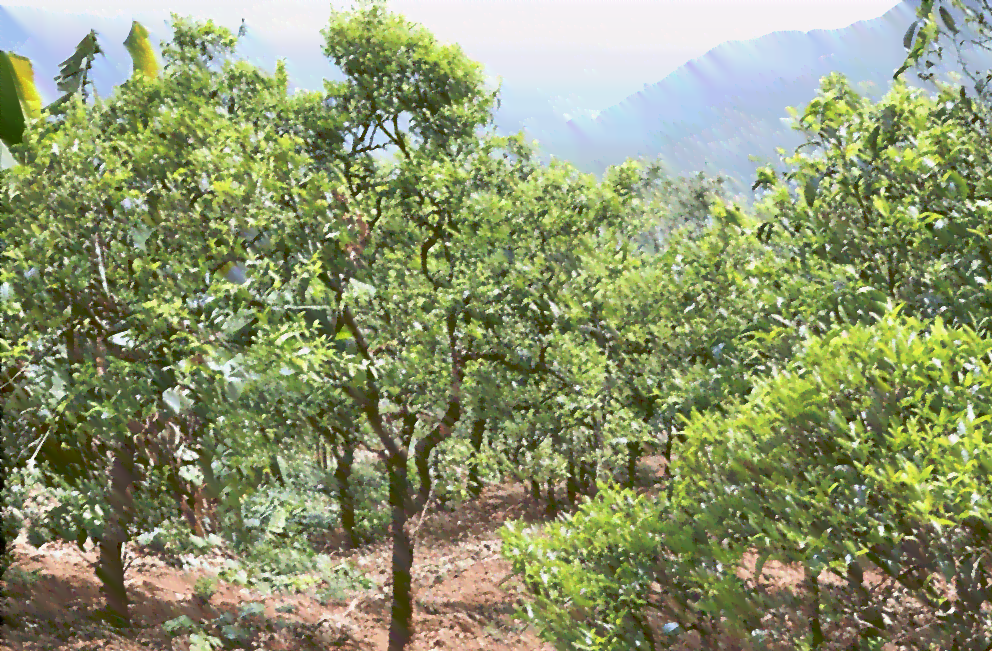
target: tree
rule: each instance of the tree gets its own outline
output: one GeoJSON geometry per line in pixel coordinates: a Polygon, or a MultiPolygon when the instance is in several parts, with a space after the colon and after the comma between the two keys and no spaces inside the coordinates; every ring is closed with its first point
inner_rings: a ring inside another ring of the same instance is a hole
{"type": "Polygon", "coordinates": [[[788,162],[796,167],[785,179],[798,188],[797,197],[767,169],[758,182],[769,188],[766,206],[778,217],[764,228],[782,226],[801,234],[805,251],[832,264],[851,268],[861,284],[875,289],[894,302],[906,303],[906,313],[929,319],[941,314],[954,323],[967,324],[980,332],[988,332],[990,306],[984,269],[991,263],[986,204],[991,192],[986,179],[992,166],[983,137],[970,127],[975,117],[974,106],[961,89],[944,85],[936,101],[898,82],[877,105],[859,97],[840,76],[824,78],[820,93],[803,112],[799,125],[810,137],[810,142],[821,155],[797,152],[788,162]]]}
{"type": "Polygon", "coordinates": [[[931,608],[939,623],[928,636],[945,647],[986,648],[980,611],[989,581],[978,546],[990,521],[983,505],[970,510],[946,484],[957,477],[980,497],[983,474],[956,467],[963,458],[974,460],[988,442],[970,425],[986,417],[976,360],[984,354],[989,312],[985,289],[985,152],[971,124],[975,114],[959,89],[944,87],[937,102],[897,85],[877,107],[860,100],[839,77],[830,77],[800,120],[819,152],[791,157],[795,169],[781,183],[769,169],[760,170],[757,184],[770,187],[753,220],[718,201],[711,208],[715,224],[699,241],[674,241],[657,266],[628,271],[614,300],[631,311],[617,319],[633,337],[612,335],[614,356],[625,351],[636,377],[644,377],[675,405],[689,406],[668,490],[652,501],[606,489],[574,517],[538,536],[507,529],[505,551],[534,593],[534,621],[567,648],[627,649],[638,643],[658,647],[694,631],[710,641],[729,634],[738,644],[751,637],[816,648],[832,640],[830,623],[854,615],[860,618],[858,639],[836,642],[871,644],[888,634],[884,604],[864,593],[859,555],[866,557],[931,608]],[[757,549],[760,568],[768,558],[803,563],[812,616],[808,629],[761,625],[774,597],[737,576],[744,550],[757,549]],[[958,609],[928,587],[939,566],[947,581],[963,573],[968,609],[958,609]],[[830,598],[819,582],[825,570],[848,580],[848,600],[830,598]],[[636,358],[637,344],[649,351],[672,349],[673,357],[636,358]],[[947,442],[975,446],[956,456],[940,451],[947,442]],[[681,391],[695,382],[700,400],[694,406],[681,391]],[[702,307],[702,319],[681,326],[679,312],[694,314],[702,307]],[[748,392],[727,392],[718,385],[725,379],[748,392]],[[723,344],[718,353],[703,347],[711,337],[723,344]],[[880,307],[899,304],[909,320],[880,307]],[[645,317],[638,313],[660,303],[665,309],[645,317]],[[771,360],[774,373],[755,374],[771,360]],[[757,243],[770,245],[764,261],[757,243]],[[670,588],[667,595],[658,594],[655,583],[670,588]],[[661,284],[660,299],[647,288],[661,284]]]}
{"type": "Polygon", "coordinates": [[[274,263],[260,251],[256,234],[264,232],[278,245],[278,233],[327,209],[326,177],[303,179],[307,160],[294,152],[291,139],[271,139],[257,118],[286,100],[287,80],[281,65],[275,77],[262,76],[243,63],[211,71],[206,64],[231,52],[235,42],[227,31],[210,23],[195,25],[174,17],[175,43],[162,48],[166,62],[162,78],[135,75],[108,98],[87,106],[75,95],[58,130],[30,121],[22,143],[11,147],[21,164],[5,172],[0,225],[5,263],[2,271],[4,364],[26,363],[28,383],[3,406],[22,418],[3,425],[8,450],[41,448],[40,462],[50,485],[78,491],[85,503],[67,504],[61,513],[61,536],[82,543],[90,536],[102,550],[98,570],[111,619],[128,622],[120,547],[146,518],[155,494],[141,491],[155,485],[152,458],[167,456],[159,441],[167,427],[212,417],[205,407],[227,383],[232,356],[242,349],[236,337],[241,318],[273,319],[273,329],[286,328],[273,311],[224,275],[236,261],[259,262],[246,270],[248,282],[258,276],[263,287],[274,263]],[[30,445],[13,445],[12,437],[31,437],[30,445]],[[297,203],[287,208],[288,195],[297,203]]]}
{"type": "Polygon", "coordinates": [[[907,52],[906,58],[893,75],[893,79],[898,79],[909,67],[915,67],[919,78],[925,81],[933,81],[936,74],[930,70],[945,56],[942,42],[950,41],[963,74],[971,82],[980,106],[986,110],[992,106],[992,88],[988,85],[992,79],[992,72],[973,68],[965,52],[974,48],[989,51],[992,43],[992,25],[989,20],[992,15],[992,5],[986,0],[923,0],[916,9],[917,18],[908,28],[903,39],[903,45],[907,52]]]}
{"type": "Polygon", "coordinates": [[[720,176],[711,177],[701,171],[692,176],[673,177],[666,173],[663,164],[658,161],[643,162],[636,186],[632,188],[640,200],[637,209],[655,223],[646,235],[655,250],[661,251],[674,230],[688,229],[691,237],[698,237],[711,222],[709,208],[714,199],[729,200],[725,189],[726,177],[720,176]]]}

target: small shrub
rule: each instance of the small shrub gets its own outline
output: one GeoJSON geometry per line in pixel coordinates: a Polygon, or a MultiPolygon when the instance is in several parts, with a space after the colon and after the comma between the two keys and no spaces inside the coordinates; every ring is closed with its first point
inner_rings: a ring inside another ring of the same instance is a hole
{"type": "Polygon", "coordinates": [[[205,603],[209,601],[211,597],[215,594],[217,587],[217,577],[203,576],[198,578],[194,586],[194,594],[205,603]]]}
{"type": "Polygon", "coordinates": [[[27,542],[33,547],[38,548],[54,539],[54,533],[47,527],[33,523],[31,523],[26,534],[27,542]]]}
{"type": "Polygon", "coordinates": [[[188,634],[199,629],[196,623],[189,617],[185,615],[180,616],[165,622],[162,626],[163,631],[167,634],[173,636],[188,634]]]}

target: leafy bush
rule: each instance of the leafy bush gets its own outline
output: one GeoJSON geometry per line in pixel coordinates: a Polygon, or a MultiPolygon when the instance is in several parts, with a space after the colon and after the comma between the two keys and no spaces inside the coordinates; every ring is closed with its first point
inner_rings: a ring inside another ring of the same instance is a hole
{"type": "Polygon", "coordinates": [[[185,555],[201,556],[224,544],[223,540],[219,535],[211,533],[204,537],[199,537],[192,533],[185,519],[177,516],[166,520],[149,531],[140,534],[135,537],[135,542],[152,550],[164,553],[174,557],[185,555]]]}
{"type": "Polygon", "coordinates": [[[319,579],[314,577],[312,573],[316,566],[316,555],[305,542],[297,541],[291,545],[280,544],[276,541],[266,541],[259,544],[243,555],[240,562],[231,562],[218,574],[221,579],[244,585],[250,585],[264,592],[277,591],[299,592],[319,583],[319,579]]]}
{"type": "Polygon", "coordinates": [[[196,580],[194,587],[194,595],[196,596],[204,602],[208,602],[215,593],[217,588],[217,581],[216,577],[202,576],[196,580]]]}
{"type": "Polygon", "coordinates": [[[351,480],[352,489],[356,499],[355,507],[356,515],[356,534],[361,542],[372,542],[388,530],[391,517],[387,504],[388,492],[388,485],[385,473],[380,472],[374,464],[366,463],[355,463],[351,480]]]}
{"type": "Polygon", "coordinates": [[[966,324],[983,333],[991,326],[992,302],[988,281],[992,159],[976,107],[959,86],[941,85],[938,98],[898,80],[880,102],[874,103],[854,92],[845,78],[835,73],[823,78],[820,90],[801,115],[793,110],[797,129],[806,133],[813,150],[798,151],[785,161],[794,169],[781,181],[770,168],[759,170],[757,185],[768,188],[761,207],[770,211],[768,226],[797,232],[810,255],[850,268],[862,284],[882,291],[895,302],[905,303],[906,314],[930,319],[942,314],[948,324],[966,324]]]}
{"type": "Polygon", "coordinates": [[[650,632],[647,628],[644,612],[647,606],[651,580],[656,580],[651,571],[663,540],[666,520],[658,506],[628,490],[617,491],[600,484],[600,490],[593,500],[579,506],[577,513],[562,515],[563,519],[545,528],[523,528],[520,523],[509,522],[500,532],[504,542],[503,554],[513,565],[513,571],[521,576],[533,599],[517,613],[536,626],[544,639],[555,642],[559,649],[595,649],[599,651],[619,651],[638,647],[649,648],[650,632]]]}
{"type": "Polygon", "coordinates": [[[4,579],[13,561],[12,545],[22,529],[24,524],[24,519],[21,510],[23,506],[23,488],[12,481],[14,473],[9,473],[7,482],[8,486],[4,492],[3,500],[0,504],[0,532],[3,547],[0,551],[0,579],[4,579]]]}
{"type": "Polygon", "coordinates": [[[654,630],[668,631],[667,641],[654,639],[657,648],[669,648],[692,630],[711,641],[727,633],[739,639],[775,639],[798,648],[817,648],[824,640],[853,642],[841,627],[852,624],[861,643],[891,636],[896,613],[863,586],[864,560],[871,560],[906,596],[923,602],[934,622],[914,634],[943,648],[986,648],[992,620],[981,608],[989,601],[992,575],[987,549],[991,525],[988,472],[992,469],[992,436],[986,433],[992,416],[992,343],[967,329],[947,330],[938,319],[932,326],[891,312],[880,324],[839,329],[811,342],[786,371],[761,384],[741,407],[729,415],[696,414],[689,422],[669,493],[651,503],[628,492],[604,491],[574,517],[549,527],[544,536],[507,527],[504,551],[537,599],[526,607],[534,622],[563,649],[621,649],[649,643],[654,630]],[[738,577],[746,550],[759,553],[757,576],[767,559],[800,563],[806,572],[806,599],[813,609],[808,628],[763,625],[778,602],[757,583],[738,577]],[[933,583],[937,575],[955,583],[959,601],[953,602],[933,583]],[[840,590],[826,590],[820,582],[827,571],[847,581],[840,590]],[[652,622],[652,610],[665,616],[652,622]]]}

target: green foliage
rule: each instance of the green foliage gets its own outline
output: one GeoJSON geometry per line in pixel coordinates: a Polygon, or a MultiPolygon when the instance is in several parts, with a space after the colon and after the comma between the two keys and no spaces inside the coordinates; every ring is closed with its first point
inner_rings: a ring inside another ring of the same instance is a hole
{"type": "Polygon", "coordinates": [[[861,283],[879,290],[896,302],[906,303],[907,314],[930,318],[939,315],[985,332],[989,326],[985,320],[990,310],[986,272],[990,253],[987,215],[992,188],[988,182],[992,163],[983,137],[974,126],[976,115],[973,103],[952,87],[943,87],[937,99],[897,82],[877,105],[859,97],[839,75],[825,77],[818,95],[799,117],[797,128],[808,134],[816,153],[798,153],[786,161],[795,168],[785,179],[803,191],[794,201],[785,182],[767,179],[768,194],[761,208],[790,231],[801,232],[804,250],[835,265],[849,267],[861,283]]]}
{"type": "Polygon", "coordinates": [[[24,57],[11,53],[0,51],[0,140],[7,146],[22,142],[26,120],[38,117],[40,106],[40,98],[34,83],[32,66],[29,60],[24,57]]]}
{"type": "Polygon", "coordinates": [[[127,38],[124,43],[132,59],[133,65],[133,75],[141,74],[149,78],[155,78],[158,74],[158,65],[148,37],[148,31],[139,23],[133,20],[131,29],[127,38]]]}
{"type": "Polygon", "coordinates": [[[248,553],[242,555],[238,562],[229,561],[218,575],[220,579],[244,586],[249,586],[266,593],[278,592],[290,594],[304,592],[316,587],[324,599],[336,599],[350,590],[371,589],[375,583],[345,563],[332,564],[327,556],[314,553],[301,544],[289,545],[276,545],[265,543],[248,553]]]}
{"type": "MultiPolygon", "coordinates": [[[[30,487],[34,485],[34,475],[23,471],[7,470],[5,474],[5,485],[3,493],[0,497],[0,531],[3,547],[0,551],[0,579],[7,580],[8,573],[14,560],[13,551],[13,544],[24,528],[26,516],[25,512],[29,511],[27,494],[30,487]]],[[[3,460],[6,468],[7,451],[5,449],[0,452],[0,460],[3,460]]]]}
{"type": "Polygon", "coordinates": [[[162,625],[163,631],[169,635],[174,635],[188,633],[197,629],[196,625],[187,615],[181,615],[180,617],[167,621],[162,625]]]}
{"type": "MultiPolygon", "coordinates": [[[[714,223],[699,235],[676,234],[663,256],[648,256],[627,268],[597,269],[601,283],[583,304],[604,357],[599,376],[623,378],[632,413],[649,423],[686,424],[670,462],[673,478],[666,493],[648,506],[617,507],[624,495],[606,490],[574,516],[541,532],[506,532],[507,554],[536,597],[527,614],[562,649],[668,648],[692,632],[711,640],[720,634],[814,649],[842,618],[863,617],[858,633],[863,645],[885,633],[884,601],[874,601],[860,586],[860,556],[869,560],[938,617],[935,631],[925,633],[944,647],[981,648],[989,577],[981,546],[989,522],[983,461],[988,405],[982,407],[987,341],[968,329],[945,330],[941,320],[987,331],[985,202],[986,148],[974,127],[975,115],[964,95],[945,87],[937,102],[898,84],[877,107],[864,102],[837,76],[829,77],[800,120],[819,153],[795,154],[787,184],[763,169],[756,184],[770,189],[755,209],[761,224],[718,199],[709,206],[714,223]],[[807,572],[806,598],[818,614],[807,629],[763,623],[777,610],[772,595],[736,576],[746,550],[756,550],[761,558],[801,563],[807,572]],[[965,585],[965,603],[954,606],[932,586],[936,573],[965,585]],[[817,580],[827,570],[851,581],[845,593],[820,591],[817,580]],[[660,609],[669,622],[660,639],[647,614],[660,609]],[[917,320],[883,316],[895,302],[917,320]]],[[[576,369],[577,347],[561,358],[576,369]]]]}
{"type": "Polygon", "coordinates": [[[4,508],[0,522],[0,534],[3,540],[4,548],[0,554],[0,578],[6,578],[13,562],[13,553],[12,548],[13,542],[23,528],[24,523],[21,517],[12,509],[8,508],[4,508]]]}
{"type": "MultiPolygon", "coordinates": [[[[844,329],[811,343],[790,369],[770,382],[732,419],[698,416],[687,431],[688,443],[676,473],[682,482],[675,499],[718,504],[746,520],[745,533],[773,558],[802,561],[815,575],[828,568],[844,575],[851,560],[865,555],[927,605],[941,609],[947,598],[935,590],[928,577],[939,572],[949,581],[957,578],[962,604],[948,612],[932,635],[945,643],[974,643],[986,623],[980,609],[989,580],[987,561],[981,560],[990,521],[986,464],[992,449],[981,424],[992,417],[992,388],[987,379],[987,360],[992,344],[967,329],[946,330],[939,318],[927,331],[919,320],[898,318],[893,314],[876,326],[844,329]]],[[[852,603],[821,603],[825,619],[846,614],[852,603]]],[[[859,608],[878,607],[882,604],[858,604],[859,608]]]]}
{"type": "MultiPolygon", "coordinates": [[[[77,100],[57,132],[29,130],[19,150],[25,163],[7,172],[0,216],[0,233],[4,242],[4,339],[15,345],[4,360],[28,362],[32,371],[30,390],[16,394],[7,407],[32,415],[21,432],[42,438],[41,464],[51,484],[74,492],[76,503],[63,506],[58,532],[75,540],[104,536],[103,513],[108,512],[105,456],[133,438],[137,423],[163,415],[195,414],[208,420],[224,412],[223,394],[239,380],[231,367],[238,347],[228,341],[229,325],[247,296],[221,274],[233,262],[255,256],[244,233],[278,224],[287,229],[300,216],[273,208],[273,200],[305,183],[293,165],[270,167],[276,159],[295,160],[289,140],[267,138],[253,118],[286,98],[284,78],[245,80],[245,66],[226,65],[222,72],[207,72],[195,51],[204,48],[208,59],[231,40],[224,30],[175,22],[177,45],[163,48],[169,73],[159,80],[138,76],[118,88],[110,99],[87,107],[77,100]],[[229,115],[230,104],[220,94],[245,96],[246,108],[229,115]],[[71,187],[73,192],[51,195],[51,189],[71,187]]],[[[178,470],[138,449],[135,461],[145,488],[133,513],[151,515],[139,502],[155,503],[165,475],[178,470]]],[[[202,473],[195,466],[180,470],[181,479],[197,484],[202,473]]],[[[194,456],[209,468],[210,451],[205,437],[194,456]]]]}
{"type": "Polygon", "coordinates": [[[387,10],[383,1],[368,2],[354,12],[332,12],[329,23],[320,33],[325,39],[324,53],[348,78],[341,82],[324,81],[329,100],[348,116],[351,125],[345,129],[364,136],[369,126],[376,126],[391,143],[407,156],[415,142],[408,139],[412,136],[428,147],[444,147],[471,137],[475,129],[491,121],[494,95],[483,90],[483,66],[468,59],[457,45],[439,44],[430,32],[387,10]],[[408,136],[401,131],[398,124],[399,115],[409,120],[408,136]]]}
{"type": "MultiPolygon", "coordinates": [[[[712,221],[709,207],[716,199],[725,200],[729,198],[724,187],[727,178],[720,176],[711,177],[702,172],[690,176],[672,177],[665,173],[662,163],[654,161],[640,169],[636,179],[625,182],[640,196],[636,210],[653,222],[651,230],[646,235],[655,250],[662,250],[675,230],[686,229],[690,238],[698,238],[712,221]]],[[[616,172],[617,178],[604,178],[604,183],[624,184],[622,172],[616,172]]]]}
{"type": "Polygon", "coordinates": [[[194,587],[194,594],[199,598],[205,602],[209,600],[216,591],[217,585],[217,581],[216,577],[202,576],[196,580],[194,587]]]}
{"type": "MultiPolygon", "coordinates": [[[[289,94],[283,62],[272,76],[233,58],[238,38],[213,23],[175,19],[161,71],[137,22],[126,42],[135,73],[109,97],[86,102],[87,75],[99,47],[93,31],[62,66],[57,120],[35,120],[29,61],[0,55],[0,129],[20,164],[0,175],[0,356],[4,410],[3,445],[12,469],[35,468],[56,505],[42,519],[22,508],[25,477],[3,510],[4,534],[31,518],[28,541],[130,539],[173,555],[199,554],[232,541],[240,556],[218,578],[269,591],[315,590],[328,603],[372,584],[362,573],[315,553],[312,545],[355,513],[354,540],[368,543],[416,513],[431,490],[441,502],[471,499],[475,481],[533,479],[558,509],[562,482],[572,511],[542,531],[506,527],[503,548],[533,596],[525,616],[562,649],[674,648],[696,634],[712,646],[725,633],[752,644],[817,649],[843,618],[858,616],[862,649],[888,634],[884,601],[862,589],[860,558],[869,560],[939,616],[928,634],[944,649],[980,643],[992,578],[983,547],[989,532],[987,422],[992,415],[988,368],[990,162],[981,111],[959,88],[943,87],[937,100],[897,84],[877,106],[858,97],[841,77],[829,76],[797,122],[817,151],[793,155],[786,178],[760,169],[756,185],[767,192],[751,214],[726,198],[721,177],[667,178],[659,164],[631,161],[608,169],[602,183],[564,163],[542,166],[524,137],[488,133],[496,98],[476,63],[374,0],[350,12],[332,12],[323,51],[346,75],[320,92],[289,94]],[[737,574],[747,553],[804,566],[813,617],[778,627],[775,596],[737,574]],[[657,498],[630,491],[638,459],[662,447],[671,474],[657,498]],[[933,586],[937,574],[956,582],[959,601],[953,605],[933,586]],[[818,577],[829,571],[849,581],[841,591],[819,590],[818,577]],[[328,468],[314,468],[314,441],[334,452],[328,468]]],[[[252,611],[199,624],[179,617],[165,626],[198,649],[244,648],[262,626],[258,604],[252,611]]],[[[943,28],[955,35],[966,27],[946,4],[927,2],[905,45],[917,60],[943,28]]],[[[410,597],[395,578],[393,641],[409,636],[410,597]]],[[[204,578],[194,591],[209,600],[214,582],[204,578]]],[[[411,573],[399,553],[394,571],[411,573]]]]}
{"type": "MultiPolygon", "coordinates": [[[[927,330],[922,322],[889,313],[880,324],[832,330],[826,337],[812,339],[788,368],[765,382],[732,414],[698,413],[691,419],[676,463],[670,499],[663,494],[653,504],[626,493],[604,492],[577,515],[547,529],[544,536],[507,529],[505,553],[537,597],[527,613],[563,648],[621,649],[648,638],[643,625],[648,608],[659,608],[657,586],[666,586],[673,601],[665,611],[676,631],[714,635],[722,629],[745,637],[761,629],[760,613],[771,606],[770,596],[737,576],[745,550],[754,549],[764,561],[800,562],[812,578],[829,571],[853,581],[852,563],[863,557],[870,560],[912,595],[942,616],[927,635],[943,645],[979,643],[989,622],[981,609],[992,574],[982,551],[990,522],[987,473],[992,447],[982,424],[992,418],[992,390],[987,369],[992,344],[966,329],[947,330],[939,320],[927,330]],[[952,608],[931,580],[936,573],[957,582],[963,603],[952,608]]],[[[885,609],[851,585],[852,593],[821,593],[819,625],[885,609]]],[[[783,642],[797,645],[808,632],[793,630],[779,633],[783,642]]],[[[866,639],[885,631],[880,620],[860,632],[866,639]]]]}
{"type": "Polygon", "coordinates": [[[544,528],[540,536],[537,529],[523,528],[521,523],[509,523],[499,532],[504,542],[503,555],[513,563],[514,572],[521,575],[533,599],[517,613],[537,626],[545,639],[554,641],[559,649],[629,649],[648,644],[652,637],[644,622],[651,582],[658,579],[651,573],[668,519],[656,505],[629,490],[613,491],[602,485],[602,490],[594,500],[580,506],[577,513],[544,528]]]}

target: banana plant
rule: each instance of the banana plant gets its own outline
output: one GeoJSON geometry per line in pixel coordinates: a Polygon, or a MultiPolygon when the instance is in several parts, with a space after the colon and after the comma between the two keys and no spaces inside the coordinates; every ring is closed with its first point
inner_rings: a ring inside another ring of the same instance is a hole
{"type": "MultiPolygon", "coordinates": [[[[8,147],[22,142],[27,119],[39,118],[42,113],[42,101],[35,85],[32,63],[28,58],[10,52],[0,51],[0,167],[6,168],[14,164],[8,147]]],[[[87,98],[86,86],[93,83],[88,76],[97,54],[105,54],[99,45],[97,31],[91,30],[79,43],[71,56],[60,64],[60,73],[55,78],[58,90],[65,94],[43,109],[50,115],[62,115],[67,109],[67,104],[75,94],[81,93],[87,98]]],[[[159,66],[150,42],[148,30],[137,21],[133,21],[131,30],[124,44],[132,58],[133,70],[132,77],[140,75],[153,79],[158,77],[159,66]]]]}

